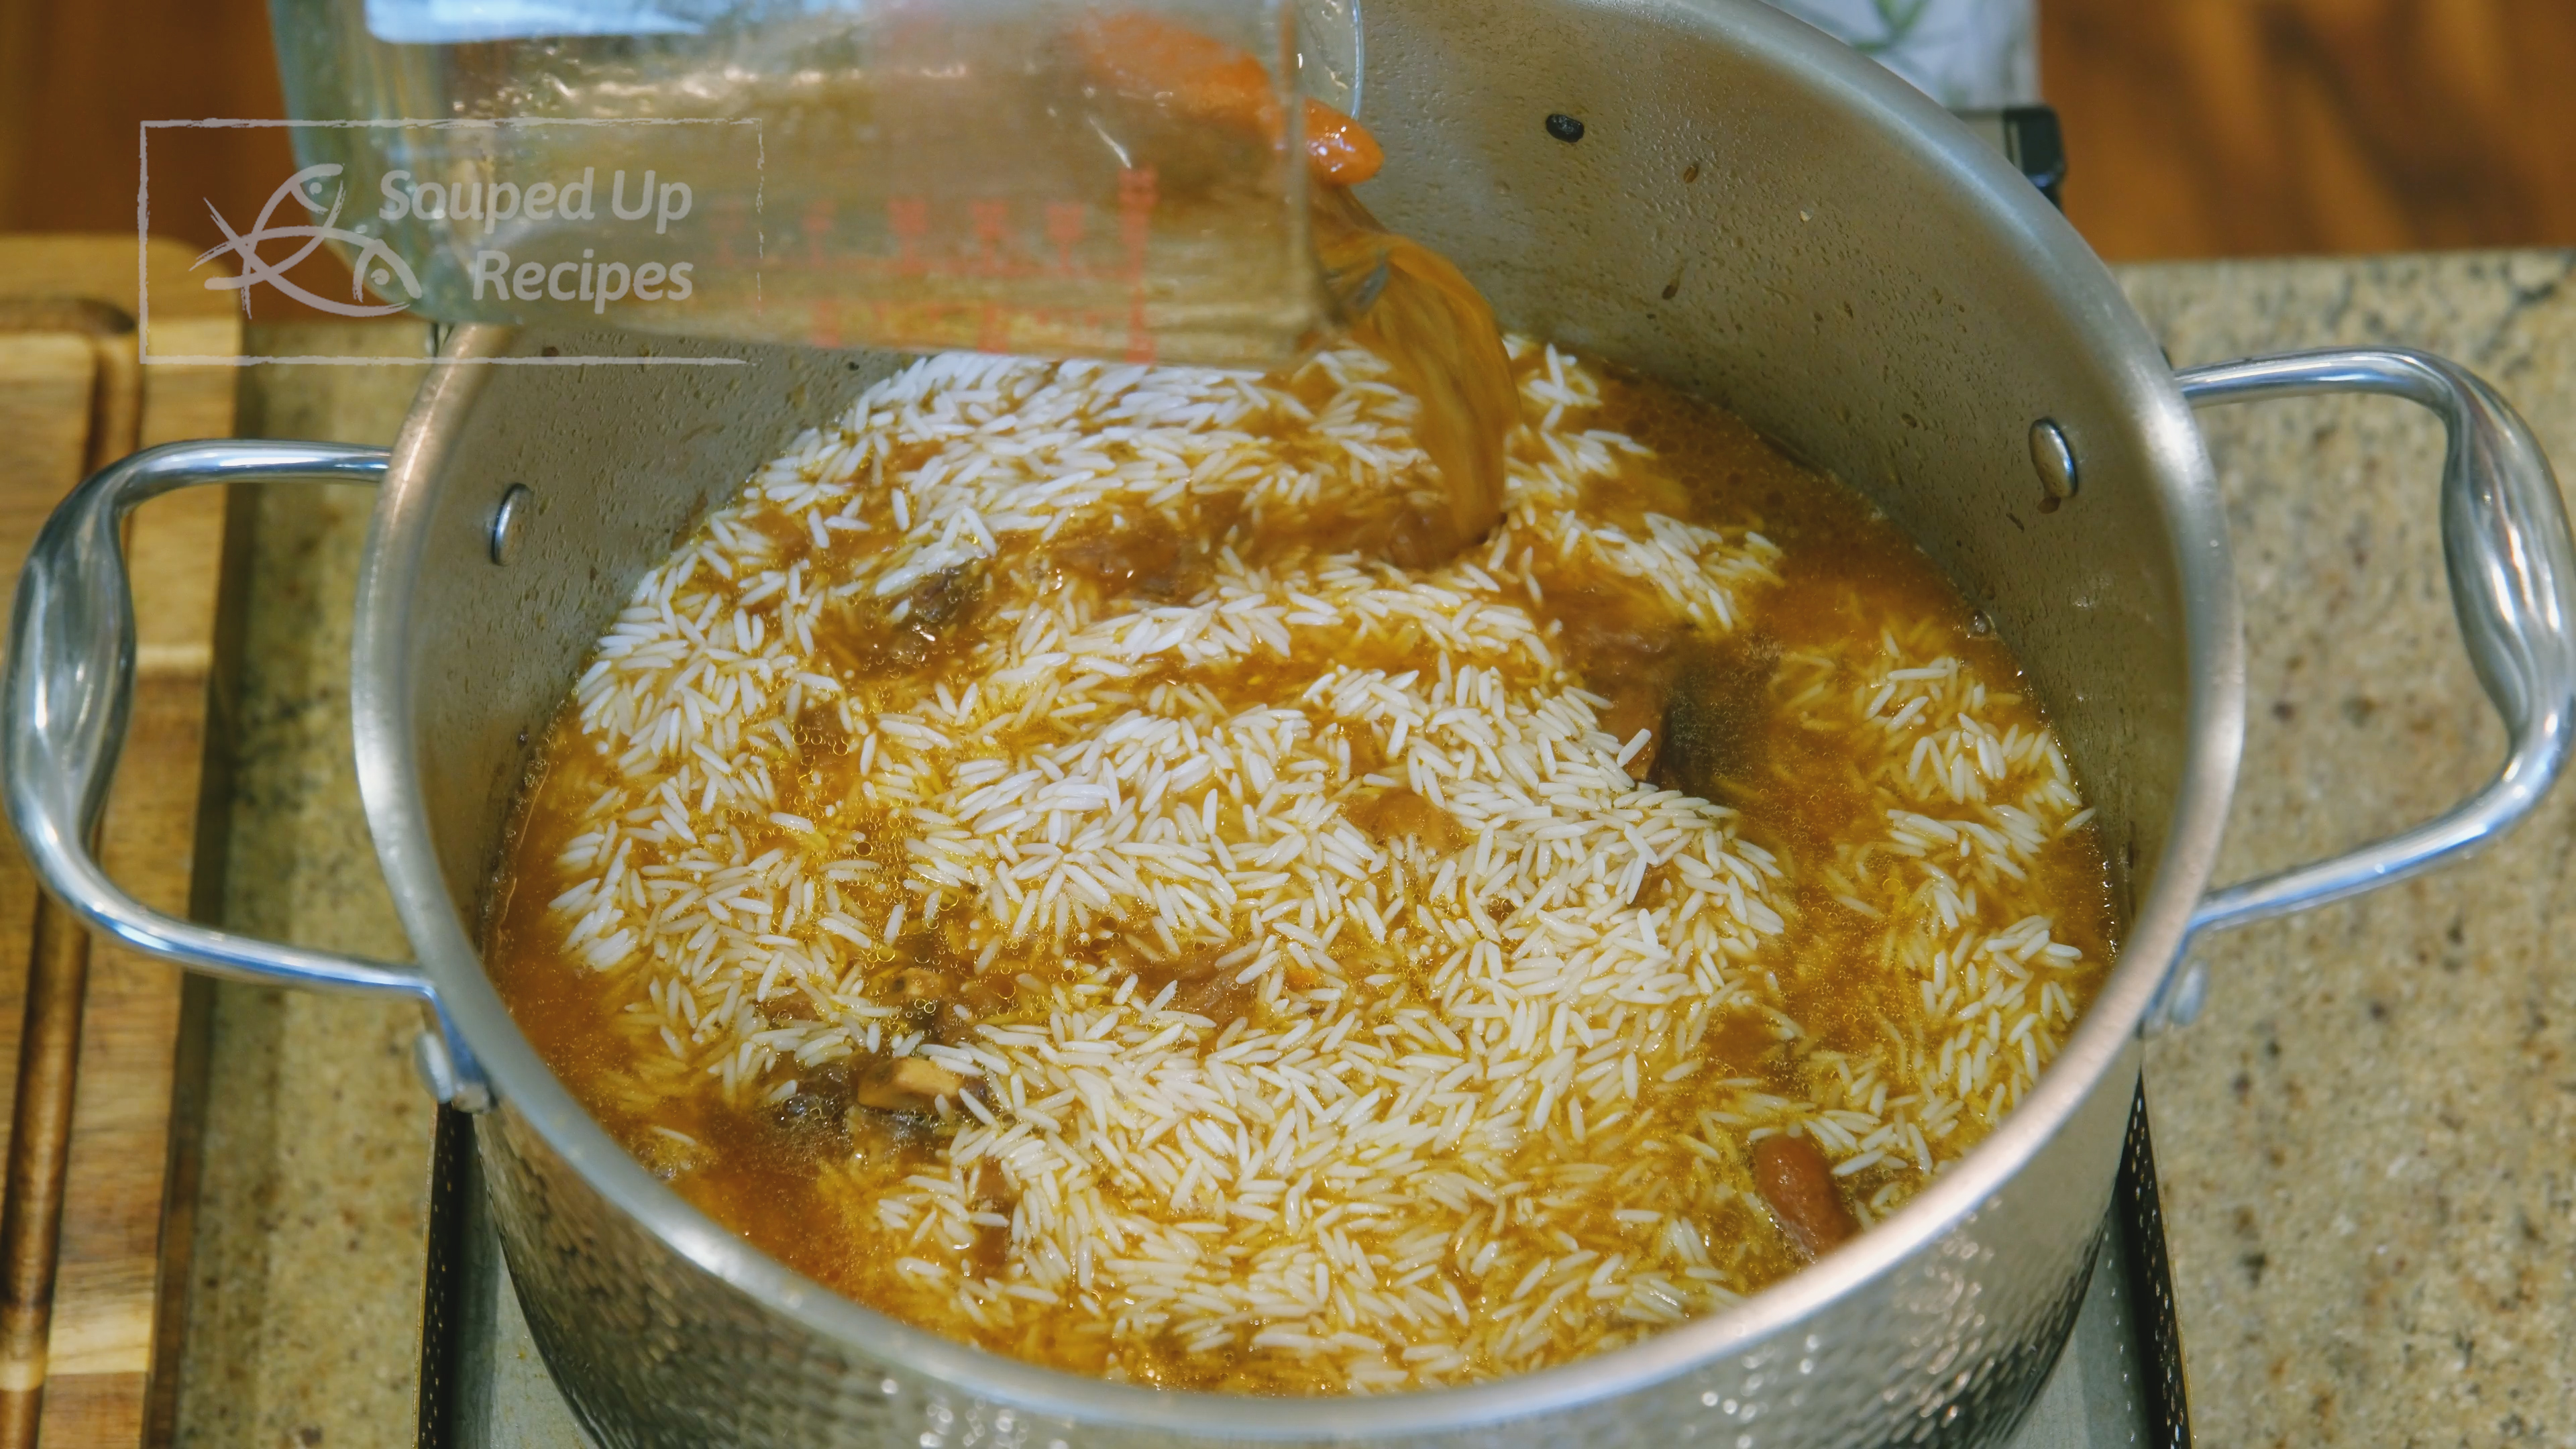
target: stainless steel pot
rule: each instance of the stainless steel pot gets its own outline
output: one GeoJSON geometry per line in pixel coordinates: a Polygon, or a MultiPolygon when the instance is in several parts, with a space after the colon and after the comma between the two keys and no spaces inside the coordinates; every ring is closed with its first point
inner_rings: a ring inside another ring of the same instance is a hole
{"type": "Polygon", "coordinates": [[[897,359],[775,349],[662,349],[739,366],[540,367],[543,356],[634,352],[631,337],[463,332],[424,391],[393,454],[324,445],[204,442],[142,453],[86,482],[48,525],[22,580],[6,677],[8,809],[40,873],[71,907],[130,946],[222,975],[411,994],[432,1010],[421,1057],[443,1099],[488,1113],[478,1135],[514,1280],[552,1372],[605,1444],[1036,1446],[1253,1443],[1852,1445],[1988,1441],[2016,1422],[2059,1350],[2094,1256],[2146,1030],[2190,1014],[2198,978],[2178,969],[2193,934],[2357,892],[2474,849],[2529,811],[2566,760],[2576,688],[2570,539],[2553,479],[2520,421],[2486,386],[2442,360],[2396,351],[2313,354],[2172,374],[2102,267],[2024,180],[1902,83],[1766,7],[1712,0],[1372,0],[1373,123],[1393,158],[1372,204],[1455,257],[1513,323],[1717,399],[1875,498],[2000,626],[2051,707],[2112,843],[2127,934],[2106,989],[2030,1099],[1971,1155],[1880,1228],[1738,1309],[1574,1365],[1457,1390],[1358,1399],[1256,1400],[1120,1387],[1006,1361],[897,1324],[797,1277],[680,1201],[587,1119],[517,1032],[478,964],[472,923],[532,742],[636,578],[798,427],[828,418],[897,359]],[[150,913],[116,890],[84,850],[123,728],[132,649],[116,522],[141,499],[194,482],[382,478],[356,625],[356,742],[370,822],[419,964],[370,963],[235,937],[150,913]],[[2219,501],[2191,406],[2346,389],[2397,394],[2439,412],[2452,439],[2439,497],[2463,637],[2512,737],[2504,771],[2450,815],[2339,859],[2205,895],[2241,745],[2243,649],[2219,501]],[[1586,122],[1570,145],[1542,124],[1554,112],[1586,122]]]}

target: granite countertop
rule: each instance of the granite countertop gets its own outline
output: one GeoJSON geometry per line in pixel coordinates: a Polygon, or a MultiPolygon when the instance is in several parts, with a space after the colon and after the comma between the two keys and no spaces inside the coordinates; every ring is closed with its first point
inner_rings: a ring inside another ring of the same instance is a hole
{"type": "MultiPolygon", "coordinates": [[[[2576,975],[2557,954],[2576,908],[2576,788],[2562,788],[2517,834],[2474,863],[2208,944],[2213,994],[2197,1025],[2150,1044],[2147,1073],[2195,1429],[2209,1445],[2566,1442],[2576,1429],[2576,1128],[2576,975]]],[[[2228,505],[2250,647],[2248,737],[2220,880],[2291,864],[2425,818],[2481,784],[2501,759],[2504,737],[2466,662],[2447,601],[2435,504],[2442,435],[2427,414],[2393,400],[2298,400],[2202,415],[2228,505]]],[[[2402,343],[2445,353],[2479,371],[2522,411],[2564,474],[2576,465],[2576,253],[2520,253],[2147,267],[2122,274],[2131,296],[2178,364],[2325,344],[2402,343]]]]}
{"type": "MultiPolygon", "coordinates": [[[[2213,995],[2199,1024],[2150,1045],[2147,1068],[2195,1430],[2203,1443],[2344,1445],[2567,1439],[2576,1429],[2576,1162],[2576,975],[2552,969],[2576,834],[2576,791],[2561,791],[2524,830],[2473,865],[2207,944],[2213,995]]],[[[406,1008],[225,986],[218,1006],[208,1147],[180,1393],[183,1442],[219,1446],[386,1445],[410,1440],[431,1114],[404,1057],[416,1020],[406,1008]]],[[[2327,853],[2434,813],[2481,782],[2501,756],[2502,736],[2460,648],[2447,603],[2435,502],[2442,439],[2429,417],[2389,400],[2297,400],[2203,415],[2229,508],[2251,646],[2251,721],[2222,880],[2327,853]]],[[[387,954],[403,949],[358,814],[347,741],[347,623],[368,498],[310,487],[261,500],[242,698],[228,923],[291,939],[387,954]]],[[[2325,344],[2402,343],[2444,352],[2479,370],[2523,410],[2555,458],[2576,465],[2576,254],[2513,253],[2133,267],[2121,279],[2177,364],[2325,344]]],[[[247,377],[246,432],[389,442],[422,367],[260,369],[247,377]]],[[[417,353],[418,332],[318,330],[277,351],[417,353]]]]}
{"type": "MultiPolygon", "coordinates": [[[[370,1449],[413,1442],[433,1108],[409,1064],[420,1015],[408,1004],[219,983],[212,1027],[203,1172],[190,1271],[176,1442],[211,1449],[370,1449]]],[[[350,624],[372,489],[278,484],[251,505],[254,563],[240,681],[224,924],[252,934],[401,961],[410,957],[358,809],[348,699],[350,624]]],[[[389,365],[264,367],[246,370],[238,427],[244,435],[387,444],[428,370],[425,361],[389,365]]],[[[323,324],[293,329],[253,326],[245,346],[252,354],[423,357],[424,328],[323,324]]]]}

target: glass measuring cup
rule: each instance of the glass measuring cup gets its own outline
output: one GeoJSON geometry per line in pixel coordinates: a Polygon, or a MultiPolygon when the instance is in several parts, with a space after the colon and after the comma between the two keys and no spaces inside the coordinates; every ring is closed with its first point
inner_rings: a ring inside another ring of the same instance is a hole
{"type": "MultiPolygon", "coordinates": [[[[1278,0],[348,0],[275,0],[275,25],[302,166],[296,198],[380,298],[444,320],[512,322],[585,316],[635,330],[916,350],[951,348],[1263,367],[1292,358],[1325,330],[1329,309],[1309,256],[1292,13],[1278,0]],[[1211,123],[1171,97],[1104,82],[1103,65],[1141,24],[1185,31],[1253,57],[1275,98],[1276,129],[1211,123]]],[[[1308,87],[1333,103],[1356,97],[1360,63],[1354,0],[1307,0],[1308,87]]]]}

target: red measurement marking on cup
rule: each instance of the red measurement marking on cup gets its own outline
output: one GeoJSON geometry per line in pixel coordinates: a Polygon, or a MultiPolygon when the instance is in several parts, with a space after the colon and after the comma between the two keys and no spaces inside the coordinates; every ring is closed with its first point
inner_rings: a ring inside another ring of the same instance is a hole
{"type": "Polygon", "coordinates": [[[750,209],[748,203],[739,197],[728,196],[720,199],[716,205],[711,228],[716,244],[715,262],[720,269],[730,269],[746,260],[737,247],[737,241],[750,233],[750,209]]]}
{"type": "Polygon", "coordinates": [[[889,200],[887,207],[889,226],[896,240],[898,253],[894,263],[901,274],[916,274],[932,265],[921,254],[921,243],[931,230],[929,202],[920,197],[897,197],[889,200]]]}
{"type": "Polygon", "coordinates": [[[1046,235],[1056,252],[1056,270],[1059,275],[1072,276],[1077,272],[1073,252],[1082,239],[1087,223],[1086,208],[1080,202],[1055,202],[1047,207],[1046,235]]]}
{"type": "Polygon", "coordinates": [[[1091,234],[1091,204],[1078,201],[1047,202],[1037,214],[1039,245],[1008,200],[971,200],[960,206],[939,206],[920,196],[895,196],[885,202],[886,228],[892,243],[891,254],[872,255],[843,253],[825,243],[837,221],[825,202],[810,208],[804,226],[810,242],[807,267],[855,271],[864,275],[1021,280],[1049,277],[1120,283],[1143,292],[1147,251],[1158,194],[1154,174],[1149,170],[1122,173],[1117,200],[1119,246],[1114,265],[1087,263],[1078,255],[1091,234]]]}
{"type": "Polygon", "coordinates": [[[801,228],[806,239],[809,260],[817,266],[824,265],[828,258],[828,239],[836,221],[836,206],[828,199],[818,199],[807,207],[801,222],[801,228]]]}
{"type": "Polygon", "coordinates": [[[882,240],[869,253],[834,243],[859,219],[822,200],[807,208],[799,224],[806,245],[777,260],[783,270],[821,279],[807,309],[810,340],[825,347],[845,344],[852,321],[841,304],[865,298],[874,344],[927,348],[964,347],[1001,352],[1106,352],[1149,363],[1158,350],[1147,317],[1147,266],[1159,188],[1155,172],[1146,167],[1119,174],[1114,231],[1094,226],[1092,204],[1077,200],[1021,201],[988,198],[942,203],[921,195],[892,196],[884,202],[882,240]],[[1074,305],[1049,305],[990,295],[990,286],[1039,281],[1074,305]],[[957,295],[941,296],[940,283],[955,283],[957,295]],[[930,283],[927,293],[900,284],[930,283]]]}
{"type": "Polygon", "coordinates": [[[1119,187],[1121,235],[1125,243],[1130,276],[1129,361],[1149,364],[1154,358],[1154,340],[1147,322],[1145,273],[1151,214],[1158,199],[1157,175],[1152,167],[1122,170],[1119,187]]]}
{"type": "Polygon", "coordinates": [[[978,265],[989,275],[1004,276],[1012,269],[1003,252],[1009,221],[1009,205],[1006,201],[984,200],[970,203],[973,231],[978,246],[978,265]]]}

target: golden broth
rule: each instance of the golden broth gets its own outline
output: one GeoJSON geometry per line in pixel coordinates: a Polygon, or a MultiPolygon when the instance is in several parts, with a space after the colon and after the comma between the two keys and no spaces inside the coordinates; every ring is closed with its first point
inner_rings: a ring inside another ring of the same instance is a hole
{"type": "MultiPolygon", "coordinates": [[[[1037,1200],[1063,1183],[948,1159],[957,1138],[1093,1109],[1021,1107],[997,1074],[935,1097],[902,1093],[889,1040],[976,1043],[986,1031],[1167,1000],[1132,1030],[1167,1023],[1201,1065],[1305,1015],[1438,1057],[1437,1037],[1501,1074],[1509,1035],[1453,1006],[1459,917],[1418,935],[1353,928],[1243,986],[1211,966],[1234,941],[1172,943],[1135,899],[1057,931],[1027,909],[1005,922],[992,882],[916,917],[850,942],[816,926],[823,904],[926,869],[910,802],[886,790],[871,717],[993,687],[995,650],[1051,607],[1078,621],[1210,600],[1219,581],[1314,569],[1325,554],[1384,550],[1433,476],[1418,455],[1394,485],[1298,511],[1248,485],[1200,487],[1159,511],[1097,506],[1048,534],[1003,532],[987,556],[903,593],[820,607],[807,662],[843,693],[743,733],[734,768],[765,773],[768,807],[690,813],[697,843],[641,838],[690,802],[653,806],[626,746],[579,695],[551,730],[493,896],[485,953],[495,983],[540,1054],[606,1127],[691,1202],[809,1278],[908,1321],[1038,1363],[1158,1385],[1294,1394],[1463,1381],[1592,1353],[1759,1289],[1799,1266],[1799,1242],[1755,1174],[1754,1143],[1774,1133],[1822,1146],[1839,1209],[1863,1226],[1895,1207],[2005,1112],[2098,985],[2115,948],[2103,857],[2032,701],[2008,652],[1911,543],[1847,489],[1792,462],[1726,412],[1634,378],[1600,374],[1596,402],[1550,412],[1556,355],[1519,344],[1515,488],[1581,435],[1624,435],[1558,515],[1514,493],[1504,527],[1722,539],[1737,617],[1722,629],[1681,617],[1657,588],[1564,551],[1456,564],[1495,585],[1478,608],[1519,608],[1554,668],[1524,667],[1596,717],[1585,750],[1634,739],[1632,800],[1659,786],[1727,808],[1663,803],[1725,837],[1756,885],[1699,977],[1724,989],[1576,1020],[1575,1033],[1628,1032],[1625,1088],[1552,1109],[1512,1098],[1494,1112],[1545,1123],[1478,1156],[1425,1159],[1474,1209],[1407,1220],[1403,1203],[1335,1200],[1351,1228],[1314,1258],[1336,1277],[1299,1328],[1239,1307],[1199,1319],[1091,1262],[1048,1276],[1044,1254],[1083,1235],[1038,1225],[1037,1200]],[[682,980],[680,934],[601,969],[567,941],[599,866],[581,842],[623,818],[626,868],[671,883],[692,851],[783,852],[806,874],[753,913],[715,905],[690,938],[788,941],[834,983],[733,1005],[803,1042],[854,1003],[885,1011],[877,1047],[724,1075],[748,1036],[697,1038],[733,999],[682,980]],[[1939,751],[2020,750],[1991,780],[2063,806],[2043,839],[1991,866],[1975,832],[1953,852],[1939,830],[2012,819],[1939,751]],[[1419,1268],[1393,1321],[1361,1333],[1358,1297],[1419,1268]],[[1624,1297],[1590,1276],[1635,1263],[1624,1297]],[[897,1224],[883,1203],[929,1202],[897,1224]]],[[[1419,920],[1478,850],[1456,812],[1404,787],[1391,757],[1417,745],[1328,720],[1298,775],[1377,847],[1378,876],[1351,889],[1419,920]]],[[[1413,626],[1361,632],[1326,661],[1295,650],[1203,663],[1152,659],[1092,718],[1190,705],[1211,719],[1294,702],[1324,670],[1424,668],[1439,648],[1413,626]]],[[[848,481],[847,532],[746,505],[728,545],[819,590],[907,531],[896,487],[937,449],[895,444],[848,481]]],[[[1196,1272],[1281,1261],[1314,1220],[1238,1172],[1196,1272]]],[[[1330,439],[1299,430],[1356,384],[1309,366],[1268,407],[1273,466],[1333,466],[1330,439]]],[[[1094,1152],[1124,1234],[1210,1222],[1204,1185],[1157,1196],[1117,1176],[1128,1146],[1094,1152]]],[[[1686,884],[1672,860],[1645,870],[1620,909],[1670,938],[1686,884]]],[[[748,563],[686,627],[751,652],[748,563]]],[[[1527,960],[1547,905],[1494,896],[1492,938],[1527,960]]],[[[1253,808],[1210,785],[1200,814],[1253,808]]],[[[1384,588],[1418,585],[1425,572],[1379,571],[1384,588]]]]}

